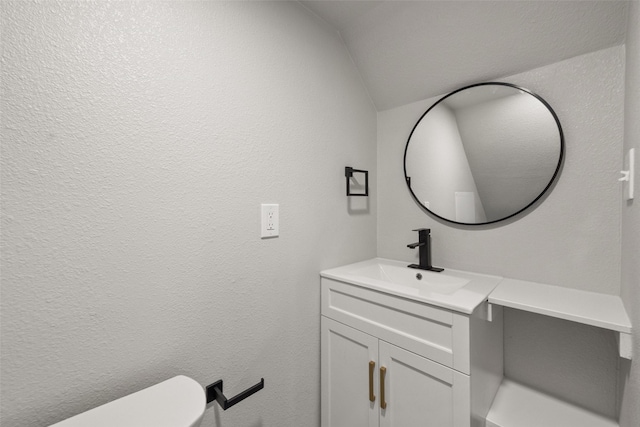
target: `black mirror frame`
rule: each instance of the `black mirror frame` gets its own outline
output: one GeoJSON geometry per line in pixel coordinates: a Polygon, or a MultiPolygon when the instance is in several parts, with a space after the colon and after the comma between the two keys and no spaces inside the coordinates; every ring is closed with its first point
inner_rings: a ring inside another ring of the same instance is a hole
{"type": "Polygon", "coordinates": [[[466,86],[458,89],[444,96],[437,101],[422,114],[412,129],[405,146],[403,161],[403,165],[405,182],[414,200],[419,206],[430,214],[446,222],[459,225],[470,226],[478,226],[492,224],[506,220],[515,216],[525,211],[533,205],[545,195],[557,178],[561,169],[565,156],[565,147],[564,134],[558,116],[550,105],[542,97],[527,89],[510,83],[500,82],[483,82],[466,86]],[[511,87],[526,93],[534,97],[538,100],[549,110],[557,125],[560,138],[560,152],[557,165],[553,175],[546,186],[537,197],[521,209],[514,213],[502,218],[490,221],[479,223],[467,223],[454,221],[450,219],[442,217],[429,209],[423,204],[413,191],[410,184],[410,177],[407,176],[407,152],[412,135],[424,116],[440,103],[449,97],[461,91],[475,87],[487,85],[497,85],[511,87]]]}

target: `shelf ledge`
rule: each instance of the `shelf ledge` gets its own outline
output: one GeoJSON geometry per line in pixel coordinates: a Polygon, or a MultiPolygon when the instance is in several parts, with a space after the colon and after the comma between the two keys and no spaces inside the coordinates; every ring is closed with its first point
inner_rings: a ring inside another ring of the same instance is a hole
{"type": "Polygon", "coordinates": [[[525,427],[558,426],[603,427],[620,427],[616,421],[555,398],[510,380],[504,379],[496,395],[486,419],[485,427],[525,427]]]}
{"type": "Polygon", "coordinates": [[[630,334],[632,330],[631,323],[620,298],[614,295],[609,295],[543,284],[512,279],[503,279],[488,297],[490,303],[523,310],[620,332],[630,334]]]}
{"type": "Polygon", "coordinates": [[[620,357],[631,359],[632,355],[632,345],[631,338],[632,326],[620,297],[581,290],[512,279],[503,279],[487,298],[489,303],[517,309],[615,331],[617,340],[620,357]]]}

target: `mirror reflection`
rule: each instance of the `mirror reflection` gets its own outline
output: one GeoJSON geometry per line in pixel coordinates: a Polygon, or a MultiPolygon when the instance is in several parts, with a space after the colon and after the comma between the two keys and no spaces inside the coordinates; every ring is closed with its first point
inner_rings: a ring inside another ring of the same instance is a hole
{"type": "Polygon", "coordinates": [[[550,186],[557,174],[562,161],[564,142],[559,120],[549,105],[541,98],[525,89],[507,83],[483,83],[463,88],[440,99],[419,120],[412,131],[405,149],[404,167],[407,184],[415,200],[433,214],[447,221],[464,224],[483,224],[496,222],[511,217],[532,205],[550,186]]]}

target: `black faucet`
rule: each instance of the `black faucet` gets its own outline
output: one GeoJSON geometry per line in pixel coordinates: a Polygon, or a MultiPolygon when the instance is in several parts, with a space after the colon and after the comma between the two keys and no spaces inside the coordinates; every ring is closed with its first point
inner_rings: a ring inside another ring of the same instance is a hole
{"type": "Polygon", "coordinates": [[[406,246],[414,250],[417,246],[419,249],[419,264],[412,264],[407,267],[413,268],[432,271],[436,272],[440,272],[444,270],[443,268],[433,267],[431,263],[431,252],[430,229],[421,228],[423,229],[417,229],[412,231],[418,231],[419,235],[419,241],[416,243],[409,244],[406,246]]]}

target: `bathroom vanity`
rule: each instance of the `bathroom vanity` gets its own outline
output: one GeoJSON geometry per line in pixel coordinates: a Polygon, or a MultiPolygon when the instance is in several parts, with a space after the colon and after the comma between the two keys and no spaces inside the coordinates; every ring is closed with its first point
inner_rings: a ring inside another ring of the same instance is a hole
{"type": "Polygon", "coordinates": [[[631,359],[631,324],[619,297],[511,279],[445,269],[442,273],[407,268],[406,263],[378,258],[321,272],[321,426],[326,427],[406,427],[419,426],[446,427],[535,427],[541,426],[584,427],[616,427],[617,422],[534,390],[503,377],[503,307],[529,311],[610,330],[617,334],[619,357],[631,359]]]}
{"type": "Polygon", "coordinates": [[[321,370],[322,427],[354,426],[407,427],[413,426],[456,427],[484,426],[486,416],[502,379],[502,310],[498,305],[490,312],[486,299],[502,278],[449,270],[439,273],[410,269],[403,263],[379,258],[321,272],[322,313],[321,326],[321,370]]]}

